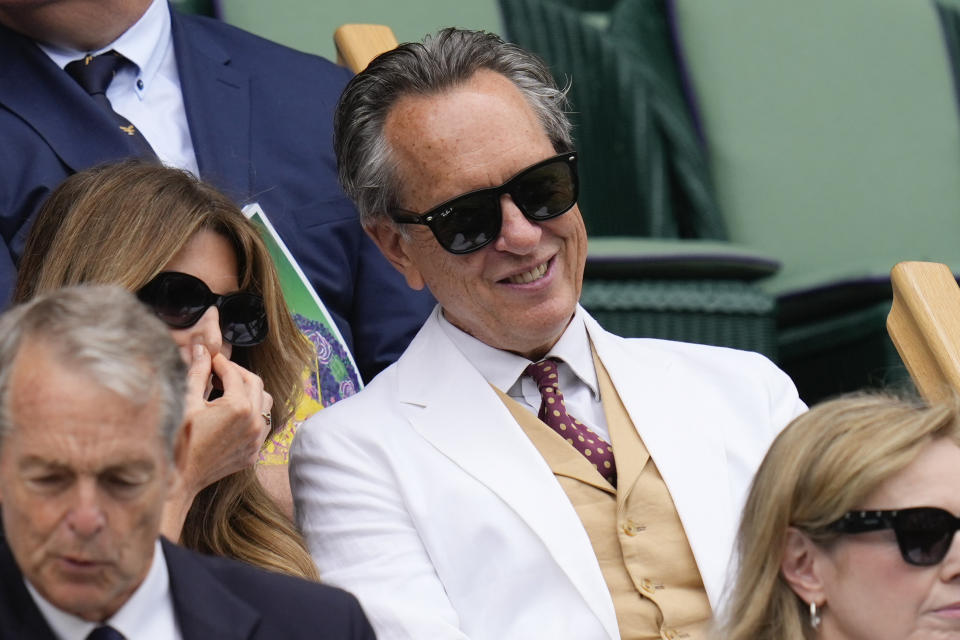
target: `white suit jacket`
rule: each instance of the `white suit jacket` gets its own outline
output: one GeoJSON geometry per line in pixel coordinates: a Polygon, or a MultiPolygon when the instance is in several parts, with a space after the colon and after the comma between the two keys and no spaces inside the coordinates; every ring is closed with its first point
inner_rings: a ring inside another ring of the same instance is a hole
{"type": "MultiPolygon", "coordinates": [[[[291,478],[298,520],[324,581],[353,592],[359,598],[381,639],[618,640],[619,634],[613,604],[586,531],[551,470],[487,382],[453,344],[437,323],[438,307],[400,359],[356,395],[321,411],[300,428],[292,449],[291,478]]],[[[751,478],[774,436],[805,407],[788,377],[758,353],[648,339],[624,339],[608,333],[587,315],[586,326],[595,348],[673,497],[712,605],[716,607],[725,579],[740,513],[751,478]]]]}

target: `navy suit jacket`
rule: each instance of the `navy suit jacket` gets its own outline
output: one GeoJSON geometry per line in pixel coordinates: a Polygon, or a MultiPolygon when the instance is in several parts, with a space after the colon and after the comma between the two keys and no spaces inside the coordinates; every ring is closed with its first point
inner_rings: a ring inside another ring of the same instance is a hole
{"type": "MultiPolygon", "coordinates": [[[[321,58],[291,50],[215,20],[180,14],[171,9],[173,40],[189,128],[201,175],[242,204],[259,202],[321,297],[353,352],[365,381],[398,357],[435,304],[428,292],[412,292],[363,231],[355,210],[338,185],[332,143],[332,114],[340,93],[351,74],[321,58]]],[[[0,249],[0,300],[8,300],[15,280],[15,268],[34,214],[51,190],[73,172],[130,155],[130,148],[115,124],[64,71],[55,65],[31,40],[0,26],[0,231],[6,250],[0,249]]]]}
{"type": "MultiPolygon", "coordinates": [[[[258,569],[233,560],[202,555],[162,540],[163,552],[167,563],[175,615],[184,640],[374,640],[374,633],[357,600],[345,591],[258,569]]],[[[0,640],[57,640],[25,586],[22,575],[0,533],[0,640]]]]}

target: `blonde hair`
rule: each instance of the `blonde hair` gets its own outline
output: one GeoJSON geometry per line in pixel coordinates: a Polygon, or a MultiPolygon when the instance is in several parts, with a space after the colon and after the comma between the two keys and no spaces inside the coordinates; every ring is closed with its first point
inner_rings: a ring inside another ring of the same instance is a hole
{"type": "MultiPolygon", "coordinates": [[[[135,292],[156,276],[199,231],[212,231],[229,240],[237,255],[240,289],[259,293],[264,299],[268,323],[268,338],[258,346],[234,349],[233,359],[260,376],[273,399],[273,426],[278,429],[291,417],[303,390],[301,376],[313,353],[285,306],[276,269],[259,233],[229,198],[186,172],[138,160],[129,160],[76,173],[56,188],[37,215],[21,260],[14,298],[18,303],[42,292],[79,283],[116,284],[135,292]]],[[[315,578],[315,569],[300,534],[264,491],[251,468],[223,478],[197,494],[184,525],[181,542],[194,550],[228,556],[284,573],[315,578]]]]}
{"type": "Polygon", "coordinates": [[[812,640],[814,633],[807,622],[808,606],[790,588],[780,572],[788,527],[795,527],[822,545],[836,536],[823,528],[857,507],[886,480],[909,465],[932,440],[947,437],[960,447],[960,402],[928,406],[919,401],[885,394],[856,394],[820,404],[794,420],[775,440],[755,476],[744,511],[737,541],[739,570],[718,637],[724,640],[812,640]]]}

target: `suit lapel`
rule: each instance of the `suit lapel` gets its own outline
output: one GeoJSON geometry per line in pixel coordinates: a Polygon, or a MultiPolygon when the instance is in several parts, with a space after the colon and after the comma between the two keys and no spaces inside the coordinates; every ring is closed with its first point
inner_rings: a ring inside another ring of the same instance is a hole
{"type": "Polygon", "coordinates": [[[260,621],[260,615],[225,588],[197,559],[193,553],[162,539],[162,547],[168,567],[171,593],[178,622],[184,640],[245,640],[251,637],[260,621]]]}
{"type": "Polygon", "coordinates": [[[245,200],[251,192],[251,103],[251,79],[248,73],[230,65],[231,59],[228,53],[204,36],[190,19],[171,9],[173,42],[189,129],[201,176],[227,191],[236,198],[245,200]]]}
{"type": "Polygon", "coordinates": [[[116,124],[63,70],[58,67],[30,40],[0,25],[0,104],[30,125],[46,142],[70,170],[75,172],[97,164],[130,156],[131,150],[116,124]]]}
{"type": "Polygon", "coordinates": [[[588,537],[575,511],[547,464],[492,388],[446,336],[433,314],[398,363],[399,396],[405,415],[418,433],[439,451],[504,501],[523,522],[538,535],[549,553],[570,579],[612,638],[618,638],[616,618],[611,599],[588,537]]]}
{"type": "Polygon", "coordinates": [[[645,346],[635,343],[624,349],[623,339],[607,333],[589,316],[587,324],[589,334],[632,421],[667,485],[689,541],[712,605],[717,606],[733,540],[727,533],[735,530],[735,513],[728,490],[728,471],[723,436],[724,418],[717,409],[726,405],[721,390],[696,384],[696,373],[675,365],[668,353],[658,349],[645,358],[645,346]],[[687,391],[697,387],[698,397],[692,399],[687,391]]]}

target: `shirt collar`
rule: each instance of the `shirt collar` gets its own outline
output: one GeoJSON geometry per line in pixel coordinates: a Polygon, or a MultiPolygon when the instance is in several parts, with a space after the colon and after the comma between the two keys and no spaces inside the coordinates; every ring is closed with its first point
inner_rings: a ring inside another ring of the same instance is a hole
{"type": "Polygon", "coordinates": [[[64,68],[67,64],[88,54],[97,55],[113,49],[137,65],[139,72],[138,76],[149,87],[163,60],[163,54],[172,41],[170,10],[166,0],[154,0],[138,21],[114,41],[98,50],[89,52],[54,46],[42,43],[36,43],[60,68],[64,68]]]}
{"type": "MultiPolygon", "coordinates": [[[[145,629],[150,628],[150,618],[161,608],[157,605],[169,596],[169,577],[165,559],[159,539],[155,543],[153,558],[147,575],[131,596],[112,617],[104,621],[128,638],[140,637],[145,629]]],[[[47,601],[28,581],[24,579],[27,589],[56,636],[62,640],[83,640],[95,628],[100,624],[87,621],[64,611],[47,601]]]]}
{"type": "MultiPolygon", "coordinates": [[[[441,328],[459,350],[477,369],[486,380],[495,387],[505,392],[515,384],[531,361],[524,357],[510,352],[498,349],[484,343],[451,324],[444,316],[442,311],[438,311],[438,318],[441,328]]],[[[578,304],[574,316],[555,345],[550,349],[546,357],[554,357],[564,361],[581,381],[589,387],[595,400],[599,400],[599,385],[584,317],[585,312],[578,304]]]]}

